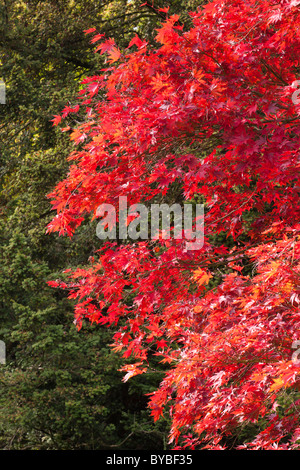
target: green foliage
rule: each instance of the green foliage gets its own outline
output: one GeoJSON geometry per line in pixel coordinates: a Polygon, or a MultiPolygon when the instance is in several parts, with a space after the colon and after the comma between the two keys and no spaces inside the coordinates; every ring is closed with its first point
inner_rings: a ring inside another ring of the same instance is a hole
{"type": "Polygon", "coordinates": [[[121,443],[121,448],[138,445],[142,449],[145,445],[144,434],[150,435],[154,447],[162,447],[166,432],[154,427],[146,410],[145,388],[157,384],[158,377],[149,377],[147,385],[134,380],[130,386],[121,382],[122,375],[117,370],[123,362],[109,347],[112,331],[99,329],[87,323],[79,334],[73,323],[72,306],[68,300],[48,287],[46,281],[51,273],[45,263],[34,261],[28,240],[22,233],[13,233],[10,239],[5,239],[4,224],[1,224],[0,234],[2,241],[0,260],[2,269],[0,274],[1,320],[0,337],[5,341],[7,349],[7,365],[0,368],[1,393],[0,420],[0,444],[2,448],[15,449],[100,449],[121,443]]]}

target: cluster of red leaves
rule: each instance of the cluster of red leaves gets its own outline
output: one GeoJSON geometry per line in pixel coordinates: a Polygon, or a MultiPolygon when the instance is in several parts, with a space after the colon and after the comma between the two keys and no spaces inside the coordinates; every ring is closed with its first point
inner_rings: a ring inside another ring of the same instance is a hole
{"type": "MultiPolygon", "coordinates": [[[[143,241],[124,244],[104,243],[90,267],[69,272],[69,283],[51,282],[55,286],[70,289],[70,297],[76,299],[75,320],[80,329],[83,317],[100,324],[121,325],[115,336],[115,348],[136,361],[123,369],[127,372],[125,379],[147,371],[148,354],[160,355],[170,368],[161,385],[151,398],[150,404],[154,418],[158,419],[168,402],[171,406],[172,424],[170,441],[177,443],[180,435],[186,435],[186,447],[224,448],[224,443],[236,429],[264,420],[264,429],[244,447],[252,449],[299,448],[299,364],[292,359],[294,341],[299,340],[300,300],[300,281],[299,196],[300,192],[299,123],[300,106],[291,100],[300,65],[300,1],[294,0],[215,0],[191,15],[193,27],[185,33],[177,15],[169,17],[157,32],[158,47],[154,50],[136,36],[125,51],[120,51],[112,39],[105,40],[100,33],[92,39],[93,43],[101,41],[96,50],[107,55],[110,64],[100,75],[84,79],[85,89],[79,94],[80,109],[86,111],[85,122],[72,130],[71,138],[80,147],[70,155],[71,166],[67,178],[58,185],[50,196],[57,213],[47,230],[71,235],[87,214],[95,214],[101,203],[118,204],[119,196],[127,196],[129,204],[150,203],[167,194],[174,182],[180,182],[185,199],[190,200],[196,193],[204,198],[207,210],[205,217],[205,243],[201,250],[187,251],[182,240],[143,241]],[[236,240],[235,247],[215,246],[212,236],[224,230],[236,240]],[[216,288],[208,289],[207,284],[224,264],[232,270],[216,288]],[[254,266],[252,276],[242,274],[246,260],[254,266]],[[290,405],[282,409],[280,400],[287,393],[290,405]]],[[[63,109],[63,118],[78,108],[63,109]]],[[[54,124],[60,123],[60,116],[55,116],[54,124]]]]}

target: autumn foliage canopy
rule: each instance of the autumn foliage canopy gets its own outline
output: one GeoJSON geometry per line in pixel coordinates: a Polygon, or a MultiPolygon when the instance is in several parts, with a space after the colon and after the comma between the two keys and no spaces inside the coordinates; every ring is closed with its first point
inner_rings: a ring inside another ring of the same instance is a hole
{"type": "Polygon", "coordinates": [[[47,229],[71,236],[88,215],[95,217],[99,204],[109,203],[117,207],[119,196],[127,196],[129,204],[204,202],[205,208],[205,242],[201,250],[187,250],[184,239],[141,240],[96,242],[99,246],[88,266],[66,274],[69,281],[52,281],[52,286],[69,289],[70,298],[75,299],[75,320],[79,329],[84,320],[115,327],[114,348],[132,361],[124,367],[125,379],[148,371],[150,357],[158,356],[164,365],[165,375],[157,391],[151,395],[149,405],[155,421],[165,412],[171,415],[170,441],[176,447],[220,449],[235,448],[230,438],[250,426],[254,429],[252,438],[236,448],[259,449],[295,449],[300,447],[300,366],[295,345],[300,347],[300,206],[300,160],[299,156],[300,108],[295,81],[300,77],[300,0],[216,0],[190,13],[192,28],[186,28],[177,15],[169,16],[167,8],[160,10],[166,17],[156,34],[156,48],[135,35],[126,50],[120,50],[113,39],[104,37],[93,28],[87,31],[96,45],[96,52],[107,55],[107,67],[94,76],[84,79],[76,106],[67,107],[53,119],[54,125],[78,112],[81,117],[78,125],[64,127],[75,144],[68,175],[49,196],[57,213],[47,229]]]}

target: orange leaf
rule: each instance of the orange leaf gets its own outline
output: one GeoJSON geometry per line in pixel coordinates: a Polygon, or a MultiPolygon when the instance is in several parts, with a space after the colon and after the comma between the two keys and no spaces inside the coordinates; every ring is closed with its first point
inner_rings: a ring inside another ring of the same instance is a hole
{"type": "Polygon", "coordinates": [[[282,378],[280,377],[276,379],[274,379],[274,381],[273,386],[272,384],[269,390],[271,391],[275,391],[278,390],[283,387],[284,387],[285,384],[282,378]]]}
{"type": "Polygon", "coordinates": [[[210,273],[206,273],[205,271],[200,268],[195,271],[194,270],[193,278],[196,280],[197,284],[201,286],[201,285],[208,284],[210,278],[212,278],[212,276],[210,273]]]}
{"type": "Polygon", "coordinates": [[[108,52],[109,58],[109,62],[112,63],[116,62],[119,58],[120,58],[121,54],[120,50],[116,47],[113,47],[109,53],[108,52]]]}

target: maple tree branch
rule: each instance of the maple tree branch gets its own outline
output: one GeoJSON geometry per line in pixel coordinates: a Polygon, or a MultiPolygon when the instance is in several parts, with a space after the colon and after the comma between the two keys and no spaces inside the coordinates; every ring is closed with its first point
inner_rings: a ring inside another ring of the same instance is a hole
{"type": "Polygon", "coordinates": [[[259,25],[262,21],[263,20],[259,20],[256,24],[251,27],[246,34],[247,35],[245,35],[236,43],[234,44],[237,45],[246,38],[255,27],[259,25]]]}
{"type": "Polygon", "coordinates": [[[146,2],[143,6],[149,9],[150,9],[150,11],[154,12],[156,15],[160,17],[164,20],[167,18],[167,14],[161,11],[160,11],[152,5],[148,4],[148,2],[146,2]]]}
{"type": "Polygon", "coordinates": [[[134,430],[133,432],[130,433],[125,439],[120,442],[116,444],[105,444],[106,447],[113,448],[119,447],[123,445],[129,438],[135,434],[134,430]]]}
{"type": "Polygon", "coordinates": [[[290,85],[289,84],[289,83],[284,80],[279,74],[279,73],[272,68],[265,60],[266,59],[261,59],[260,61],[269,71],[270,72],[280,81],[286,86],[290,85]]]}
{"type": "MultiPolygon", "coordinates": [[[[150,18],[150,19],[154,17],[154,15],[145,14],[141,14],[141,15],[135,18],[135,20],[138,20],[146,18],[150,18]]],[[[120,28],[121,27],[117,25],[110,28],[106,29],[105,28],[105,33],[117,30],[117,32],[120,28]]],[[[127,24],[132,24],[132,20],[128,20],[128,21],[123,22],[122,26],[129,25],[127,24]]],[[[126,17],[126,16],[127,15],[123,16],[126,17]]],[[[98,30],[101,31],[101,29],[98,30]]],[[[128,33],[128,31],[125,32],[128,33]]]]}
{"type": "Polygon", "coordinates": [[[244,202],[238,207],[234,209],[230,212],[228,213],[224,216],[220,218],[215,220],[206,226],[210,226],[215,224],[215,223],[220,221],[237,211],[251,200],[254,195],[256,191],[256,189],[255,189],[248,199],[244,202]]]}
{"type": "Polygon", "coordinates": [[[72,63],[78,67],[84,68],[90,70],[94,69],[93,68],[93,65],[88,62],[84,61],[83,61],[77,57],[73,57],[64,53],[62,53],[62,56],[68,63],[72,63]]]}

